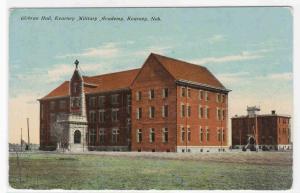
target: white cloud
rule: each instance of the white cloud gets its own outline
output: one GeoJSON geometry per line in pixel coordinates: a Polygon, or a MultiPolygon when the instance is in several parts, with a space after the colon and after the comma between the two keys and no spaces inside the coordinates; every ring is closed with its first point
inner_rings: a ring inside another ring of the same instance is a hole
{"type": "MultiPolygon", "coordinates": [[[[117,45],[119,44],[111,42],[110,43],[106,43],[98,47],[92,48],[88,48],[79,53],[74,53],[57,56],[57,58],[77,57],[101,57],[108,58],[116,56],[119,53],[120,49],[117,45]]],[[[129,44],[133,43],[132,41],[128,42],[129,44]]]]}
{"type": "Polygon", "coordinates": [[[264,76],[260,75],[256,76],[250,76],[252,75],[248,72],[238,72],[234,73],[224,73],[216,74],[216,77],[222,82],[226,85],[240,84],[242,83],[244,84],[249,83],[254,84],[255,81],[290,81],[293,79],[293,75],[292,72],[276,73],[271,73],[264,76]]]}
{"type": "MultiPolygon", "coordinates": [[[[48,70],[45,80],[48,82],[54,82],[63,80],[67,78],[71,78],[72,75],[74,70],[74,65],[66,64],[56,64],[49,70],[48,70]]],[[[90,73],[99,72],[104,73],[112,71],[110,65],[98,64],[100,63],[93,64],[89,63],[87,64],[81,64],[79,67],[83,74],[84,75],[89,75],[90,73]]]]}
{"type": "MultiPolygon", "coordinates": [[[[291,80],[293,79],[293,75],[292,72],[288,72],[284,73],[275,73],[267,75],[265,78],[272,80],[287,81],[291,80]]],[[[262,78],[264,78],[263,76],[262,78]]]]}
{"type": "Polygon", "coordinates": [[[221,63],[232,62],[249,60],[253,60],[258,59],[264,57],[263,53],[264,54],[272,51],[274,49],[258,49],[260,50],[252,51],[242,51],[238,54],[227,55],[218,57],[210,57],[202,58],[191,60],[191,62],[197,64],[202,65],[206,64],[221,63]]]}
{"type": "Polygon", "coordinates": [[[257,54],[246,52],[241,52],[240,54],[236,55],[230,55],[219,57],[210,57],[193,60],[191,61],[194,63],[201,65],[211,63],[219,63],[232,62],[237,61],[252,60],[260,58],[264,57],[263,56],[259,54],[257,54]]]}
{"type": "Polygon", "coordinates": [[[55,82],[61,80],[63,76],[70,75],[74,69],[74,66],[65,64],[61,64],[59,65],[55,65],[52,69],[48,70],[47,74],[47,78],[45,80],[48,82],[55,82]]]}
{"type": "Polygon", "coordinates": [[[211,44],[218,43],[216,42],[221,42],[225,40],[225,37],[223,35],[217,34],[213,36],[208,39],[208,42],[211,44]]]}

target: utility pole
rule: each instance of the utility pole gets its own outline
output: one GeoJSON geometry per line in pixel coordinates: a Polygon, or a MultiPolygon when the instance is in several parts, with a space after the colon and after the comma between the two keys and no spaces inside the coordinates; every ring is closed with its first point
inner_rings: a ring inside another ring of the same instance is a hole
{"type": "Polygon", "coordinates": [[[256,147],[256,151],[258,151],[258,126],[257,119],[257,115],[255,115],[255,137],[256,143],[255,141],[256,147]]]}
{"type": "Polygon", "coordinates": [[[22,127],[21,130],[21,142],[20,140],[21,144],[21,152],[23,147],[22,132],[22,127]]]}
{"type": "Polygon", "coordinates": [[[30,141],[29,128],[29,118],[27,118],[27,122],[28,134],[28,149],[26,150],[30,150],[30,141]]]}

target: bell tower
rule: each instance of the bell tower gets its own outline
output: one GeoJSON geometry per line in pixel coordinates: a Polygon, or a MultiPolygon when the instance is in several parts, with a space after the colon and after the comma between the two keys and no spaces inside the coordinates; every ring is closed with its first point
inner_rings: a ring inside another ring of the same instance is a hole
{"type": "Polygon", "coordinates": [[[69,138],[69,150],[74,152],[76,151],[78,152],[87,150],[86,135],[88,128],[88,124],[86,114],[86,106],[84,88],[84,81],[79,71],[79,61],[75,59],[74,65],[75,63],[75,69],[71,78],[69,87],[70,103],[70,112],[68,116],[68,118],[64,125],[68,128],[69,138]]]}
{"type": "Polygon", "coordinates": [[[76,59],[74,63],[75,65],[75,69],[70,81],[69,93],[70,95],[70,113],[73,114],[79,115],[85,117],[86,117],[85,97],[84,90],[84,81],[80,73],[78,68],[79,64],[79,61],[76,59]]]}

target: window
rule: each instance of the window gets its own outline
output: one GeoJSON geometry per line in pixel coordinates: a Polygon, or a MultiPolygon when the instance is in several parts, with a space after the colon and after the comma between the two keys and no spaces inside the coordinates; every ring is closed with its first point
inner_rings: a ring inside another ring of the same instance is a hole
{"type": "Polygon", "coordinates": [[[185,140],[185,128],[183,126],[181,129],[181,141],[184,142],[185,140]]]}
{"type": "Polygon", "coordinates": [[[116,143],[114,144],[118,143],[119,129],[117,128],[113,128],[112,133],[112,143],[116,143]]]}
{"type": "Polygon", "coordinates": [[[141,143],[142,141],[142,129],[137,129],[136,138],[137,143],[141,143]]]}
{"type": "Polygon", "coordinates": [[[190,99],[191,95],[191,89],[189,87],[187,90],[187,97],[189,97],[190,99]]]}
{"type": "Polygon", "coordinates": [[[127,126],[129,126],[130,128],[131,122],[131,118],[127,118],[126,121],[127,119],[127,126]]]}
{"type": "Polygon", "coordinates": [[[187,141],[190,142],[191,140],[191,130],[188,126],[187,131],[187,141]]]}
{"type": "Polygon", "coordinates": [[[130,105],[131,103],[131,95],[129,94],[126,95],[127,104],[130,105]]]}
{"type": "Polygon", "coordinates": [[[104,107],[105,101],[105,96],[99,96],[98,99],[98,106],[100,107],[104,107]]]}
{"type": "Polygon", "coordinates": [[[168,105],[163,105],[162,110],[162,117],[165,117],[163,118],[168,117],[168,105]]]}
{"type": "Polygon", "coordinates": [[[66,107],[66,101],[64,100],[60,100],[59,103],[59,108],[61,109],[65,109],[66,107]]]}
{"type": "Polygon", "coordinates": [[[50,110],[54,110],[55,108],[56,102],[55,101],[51,101],[50,104],[50,110]]]}
{"type": "Polygon", "coordinates": [[[199,118],[203,118],[203,108],[200,104],[199,106],[199,110],[198,114],[199,118]]]}
{"type": "Polygon", "coordinates": [[[168,128],[163,128],[163,136],[161,137],[163,137],[162,141],[164,142],[162,143],[167,143],[168,141],[168,128]]]}
{"type": "Polygon", "coordinates": [[[52,123],[56,121],[56,117],[55,113],[50,113],[50,123],[52,123]]]}
{"type": "Polygon", "coordinates": [[[226,110],[224,108],[222,111],[222,120],[225,120],[226,118],[226,110]]]}
{"type": "Polygon", "coordinates": [[[73,99],[72,97],[71,106],[71,107],[75,108],[79,108],[81,104],[81,99],[78,97],[74,97],[73,99]]]}
{"type": "Polygon", "coordinates": [[[191,106],[189,104],[187,107],[187,117],[191,117],[191,106]]]}
{"type": "Polygon", "coordinates": [[[154,89],[150,89],[152,90],[149,90],[149,98],[150,100],[154,99],[154,89]]]}
{"type": "Polygon", "coordinates": [[[40,108],[40,112],[41,120],[45,119],[44,118],[44,104],[41,103],[40,108]]]}
{"type": "Polygon", "coordinates": [[[103,109],[101,110],[99,110],[99,115],[98,120],[100,123],[104,123],[105,121],[105,110],[103,109]]]}
{"type": "Polygon", "coordinates": [[[186,91],[185,87],[182,87],[181,90],[181,97],[185,97],[185,93],[186,91]]]}
{"type": "Polygon", "coordinates": [[[221,135],[219,127],[217,130],[217,139],[220,143],[221,139],[221,135]]]}
{"type": "Polygon", "coordinates": [[[118,121],[118,113],[119,109],[112,109],[112,116],[111,114],[112,118],[112,121],[118,121]]]}
{"type": "Polygon", "coordinates": [[[149,108],[149,118],[154,118],[155,112],[155,108],[156,107],[152,106],[150,107],[149,108]]]}
{"type": "Polygon", "coordinates": [[[208,142],[210,138],[209,128],[207,126],[206,128],[206,141],[208,142]]]}
{"type": "Polygon", "coordinates": [[[77,93],[78,89],[77,91],[78,83],[74,82],[73,85],[73,94],[77,94],[77,93]]]}
{"type": "Polygon", "coordinates": [[[201,90],[199,90],[199,100],[203,100],[204,96],[203,91],[201,90]]]}
{"type": "Polygon", "coordinates": [[[222,94],[221,97],[221,101],[222,103],[226,103],[226,95],[222,94]]]}
{"type": "Polygon", "coordinates": [[[225,135],[224,128],[222,128],[222,141],[225,141],[225,135]]]}
{"type": "Polygon", "coordinates": [[[207,107],[205,107],[205,118],[209,118],[209,108],[207,107]]]}
{"type": "Polygon", "coordinates": [[[130,115],[131,113],[131,105],[127,105],[126,109],[127,115],[130,115]]]}
{"type": "Polygon", "coordinates": [[[200,144],[203,140],[203,130],[201,126],[200,127],[200,137],[199,135],[200,144]]]}
{"type": "Polygon", "coordinates": [[[208,101],[209,99],[209,92],[207,91],[205,91],[205,100],[208,101]]]}
{"type": "Polygon", "coordinates": [[[221,102],[222,98],[221,100],[221,96],[218,92],[216,95],[216,102],[219,102],[217,103],[221,102]]]}
{"type": "Polygon", "coordinates": [[[94,122],[96,122],[96,112],[94,111],[90,111],[89,114],[89,121],[93,123],[94,122]]]}
{"type": "Polygon", "coordinates": [[[142,118],[142,108],[140,107],[141,108],[137,108],[136,111],[136,117],[138,120],[142,118]]]}
{"type": "Polygon", "coordinates": [[[96,130],[92,128],[91,130],[90,128],[90,132],[89,137],[90,137],[89,141],[90,143],[89,144],[93,146],[97,145],[96,144],[96,130]]]}
{"type": "Polygon", "coordinates": [[[81,132],[78,130],[77,129],[74,133],[74,144],[80,144],[81,142],[81,132]]]}
{"type": "Polygon", "coordinates": [[[141,100],[142,96],[142,95],[141,91],[136,91],[136,100],[139,101],[141,100]]]}
{"type": "Polygon", "coordinates": [[[111,95],[111,104],[118,104],[118,96],[120,95],[116,94],[113,94],[115,95],[111,95]]]}
{"type": "Polygon", "coordinates": [[[183,104],[181,104],[181,117],[185,117],[185,105],[183,104]]]}
{"type": "Polygon", "coordinates": [[[96,98],[94,97],[90,97],[89,100],[89,107],[95,107],[96,105],[96,98]]]}
{"type": "Polygon", "coordinates": [[[167,98],[168,96],[168,88],[164,88],[162,91],[162,96],[163,98],[167,98]]]}
{"type": "Polygon", "coordinates": [[[149,137],[149,142],[151,143],[155,142],[155,129],[154,128],[150,128],[149,137]]]}
{"type": "Polygon", "coordinates": [[[217,120],[221,120],[221,109],[217,108],[217,120]]]}
{"type": "Polygon", "coordinates": [[[105,129],[104,128],[100,128],[99,131],[99,140],[100,144],[104,144],[105,140],[105,129]]]}
{"type": "Polygon", "coordinates": [[[126,111],[129,116],[131,113],[131,95],[129,94],[128,93],[126,97],[127,103],[126,111]]]}

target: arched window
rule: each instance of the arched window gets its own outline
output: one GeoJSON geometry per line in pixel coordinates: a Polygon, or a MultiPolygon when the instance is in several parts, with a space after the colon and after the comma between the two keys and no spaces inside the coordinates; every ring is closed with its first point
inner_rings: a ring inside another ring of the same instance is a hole
{"type": "Polygon", "coordinates": [[[74,144],[80,144],[81,142],[81,132],[78,130],[77,129],[74,133],[74,144]]]}

